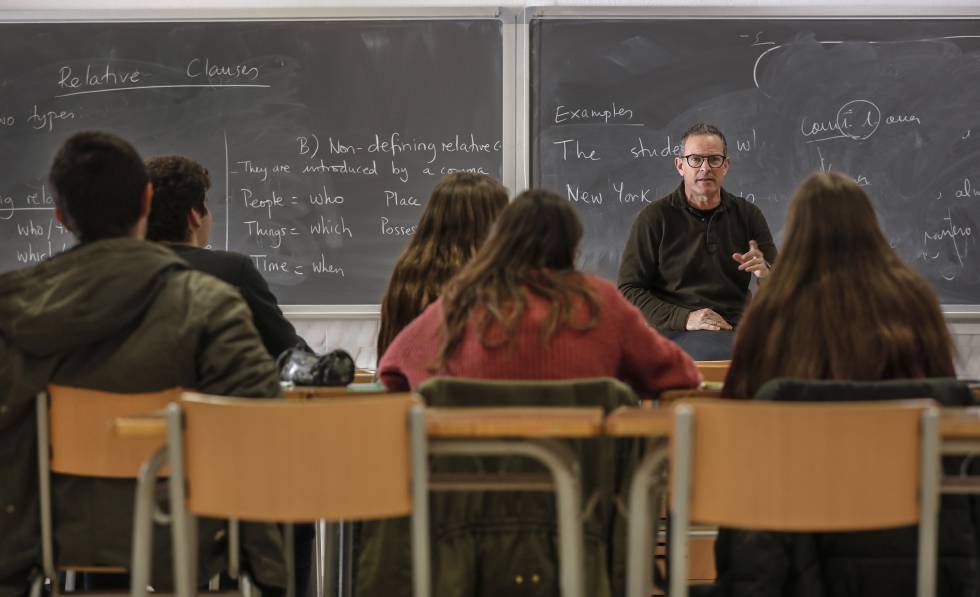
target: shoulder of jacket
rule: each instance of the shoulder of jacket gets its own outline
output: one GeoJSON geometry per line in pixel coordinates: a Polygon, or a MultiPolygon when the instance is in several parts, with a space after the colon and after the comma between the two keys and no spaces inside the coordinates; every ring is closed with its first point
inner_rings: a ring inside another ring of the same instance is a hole
{"type": "Polygon", "coordinates": [[[175,288],[179,287],[189,295],[188,300],[195,306],[208,306],[225,300],[237,298],[241,300],[241,294],[237,288],[210,274],[196,270],[181,270],[173,273],[167,283],[175,288]]]}

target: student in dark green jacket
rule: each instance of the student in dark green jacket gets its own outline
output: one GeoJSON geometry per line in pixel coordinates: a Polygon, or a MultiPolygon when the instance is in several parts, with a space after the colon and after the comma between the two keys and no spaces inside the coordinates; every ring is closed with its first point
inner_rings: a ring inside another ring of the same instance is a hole
{"type": "MultiPolygon", "coordinates": [[[[119,392],[143,392],[182,387],[212,394],[269,397],[278,395],[277,372],[255,329],[248,309],[236,290],[215,278],[193,271],[169,249],[143,240],[152,194],[141,158],[128,143],[110,134],[84,131],[69,138],[57,153],[50,174],[58,218],[80,241],[77,246],[36,266],[0,276],[0,463],[0,597],[24,595],[41,562],[34,396],[50,383],[119,392]]],[[[65,561],[110,566],[129,566],[133,509],[134,481],[56,476],[53,488],[57,556],[65,561]]],[[[275,525],[243,525],[244,560],[259,583],[269,590],[282,590],[286,583],[281,534],[275,525]]],[[[202,522],[199,528],[202,553],[202,579],[218,570],[225,556],[224,536],[217,523],[202,522]]],[[[170,552],[165,528],[158,528],[153,583],[167,585],[170,552]]]]}

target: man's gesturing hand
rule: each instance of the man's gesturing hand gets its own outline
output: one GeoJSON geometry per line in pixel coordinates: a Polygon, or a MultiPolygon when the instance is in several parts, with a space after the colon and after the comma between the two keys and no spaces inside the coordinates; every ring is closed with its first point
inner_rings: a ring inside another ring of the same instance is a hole
{"type": "Polygon", "coordinates": [[[766,261],[755,240],[749,240],[749,251],[745,253],[734,253],[732,256],[734,260],[740,263],[738,269],[741,271],[746,271],[751,273],[761,279],[767,276],[770,272],[770,268],[766,261]]]}

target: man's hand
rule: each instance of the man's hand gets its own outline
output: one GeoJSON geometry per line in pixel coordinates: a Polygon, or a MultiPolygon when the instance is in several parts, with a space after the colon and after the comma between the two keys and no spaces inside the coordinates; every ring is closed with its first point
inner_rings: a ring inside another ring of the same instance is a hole
{"type": "Polygon", "coordinates": [[[750,272],[760,279],[766,277],[771,271],[769,266],[765,260],[763,253],[759,249],[755,240],[749,240],[749,251],[745,253],[734,253],[732,256],[734,260],[740,263],[738,270],[750,272]]]}
{"type": "Polygon", "coordinates": [[[733,328],[724,318],[709,308],[706,308],[694,311],[689,314],[686,325],[686,330],[710,330],[714,331],[723,330],[732,330],[733,328]]]}

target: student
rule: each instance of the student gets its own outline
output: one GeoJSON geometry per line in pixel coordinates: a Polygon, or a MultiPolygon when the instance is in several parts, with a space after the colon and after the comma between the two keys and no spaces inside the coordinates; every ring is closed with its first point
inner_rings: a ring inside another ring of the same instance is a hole
{"type": "Polygon", "coordinates": [[[293,326],[283,315],[268,285],[249,257],[237,253],[207,249],[212,223],[212,216],[206,202],[206,195],[211,185],[208,171],[193,159],[175,155],[151,158],[146,163],[147,171],[154,189],[154,198],[148,224],[147,239],[165,243],[194,269],[214,276],[239,289],[250,309],[257,329],[268,352],[274,359],[285,350],[299,345],[306,347],[305,341],[297,335],[293,326]]]}
{"type": "Polygon", "coordinates": [[[727,396],[752,397],[765,381],[778,377],[850,380],[882,380],[895,378],[955,376],[953,343],[935,294],[927,282],[897,256],[880,230],[873,207],[864,191],[852,180],[838,173],[812,175],[798,188],[791,200],[778,270],[760,289],[749,305],[738,331],[734,356],[724,385],[727,396]]]}
{"type": "MultiPolygon", "coordinates": [[[[701,379],[693,361],[673,343],[659,335],[610,282],[578,272],[573,265],[583,230],[573,208],[552,192],[533,190],[521,194],[503,210],[484,244],[447,286],[442,295],[396,337],[381,360],[380,379],[390,390],[412,390],[434,375],[503,380],[557,380],[613,376],[625,381],[641,394],[654,395],[667,388],[696,386],[701,379]]],[[[435,593],[438,597],[496,597],[558,594],[553,500],[551,496],[515,494],[436,497],[433,506],[435,593]]],[[[615,548],[618,524],[613,505],[603,498],[587,516],[584,572],[589,596],[607,597],[616,591],[621,558],[615,548]]],[[[388,525],[366,542],[358,590],[367,597],[402,595],[388,579],[398,578],[397,555],[390,546],[397,544],[398,530],[388,525]]],[[[627,448],[605,445],[600,462],[583,452],[583,491],[588,495],[611,496],[622,488],[617,484],[629,459],[627,448]]],[[[575,403],[614,407],[597,394],[575,403]]],[[[453,404],[465,405],[465,395],[453,404]]]]}
{"type": "Polygon", "coordinates": [[[381,321],[377,344],[377,357],[379,361],[396,335],[440,295],[445,285],[471,257],[484,240],[494,220],[508,202],[507,190],[498,182],[489,176],[463,172],[444,176],[434,188],[411,241],[398,259],[381,303],[381,321]]]}
{"type": "MultiPolygon", "coordinates": [[[[277,396],[279,390],[275,367],[254,328],[248,308],[235,289],[210,276],[193,271],[169,249],[144,240],[153,192],[142,159],[125,140],[104,132],[82,132],[69,137],[57,152],[50,173],[57,219],[76,236],[80,244],[33,267],[0,276],[0,514],[0,595],[26,594],[32,570],[40,564],[40,549],[34,396],[50,383],[125,393],[184,387],[210,394],[261,397],[277,396]]],[[[53,484],[57,552],[64,561],[129,567],[135,482],[56,475],[53,484]]],[[[286,584],[281,532],[273,525],[248,525],[242,528],[247,563],[261,586],[282,591],[286,584]]],[[[201,520],[199,536],[202,545],[203,577],[216,571],[225,554],[218,522],[201,520]]],[[[159,545],[153,552],[157,559],[153,582],[165,586],[169,550],[159,545]]]]}
{"type": "Polygon", "coordinates": [[[380,379],[389,390],[408,390],[437,374],[489,379],[561,379],[609,376],[625,380],[640,394],[655,395],[668,388],[696,386],[701,379],[693,361],[675,345],[645,324],[642,313],[631,305],[609,281],[577,271],[573,265],[583,230],[574,210],[553,193],[540,190],[525,191],[503,210],[485,244],[449,284],[441,297],[399,334],[391,344],[380,363],[380,379]]]}
{"type": "MultiPolygon", "coordinates": [[[[784,243],[772,275],[753,298],[737,330],[734,353],[723,391],[728,397],[752,398],[766,382],[776,378],[871,381],[954,376],[954,347],[936,297],[928,283],[897,256],[882,233],[869,198],[854,181],[836,172],[811,176],[797,189],[790,204],[784,243]]],[[[812,535],[721,530],[716,545],[718,578],[712,594],[726,597],[775,596],[911,596],[915,594],[916,530],[908,528],[899,530],[812,535]]],[[[977,502],[961,495],[944,498],[940,529],[939,593],[947,597],[977,595],[980,588],[978,537],[973,521],[977,502]]],[[[836,391],[833,399],[847,399],[846,391],[836,391]]]]}

